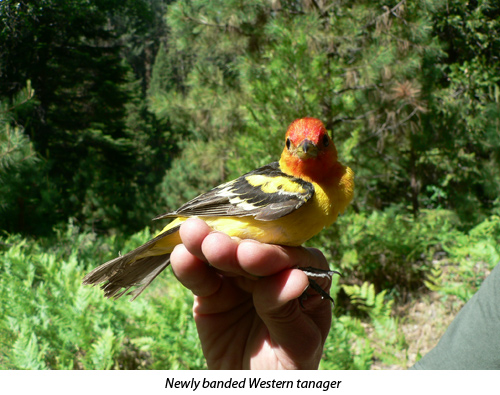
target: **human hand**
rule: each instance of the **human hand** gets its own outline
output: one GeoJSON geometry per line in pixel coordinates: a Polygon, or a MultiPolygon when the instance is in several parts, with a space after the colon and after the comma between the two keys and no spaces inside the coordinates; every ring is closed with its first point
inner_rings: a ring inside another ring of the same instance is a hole
{"type": "MultiPolygon", "coordinates": [[[[215,232],[201,219],[189,219],[180,227],[180,234],[183,244],[177,245],[171,255],[171,265],[176,276],[182,284],[192,291],[195,296],[193,312],[206,361],[209,369],[316,369],[320,361],[324,344],[330,328],[332,319],[331,304],[314,291],[300,304],[298,299],[308,287],[308,277],[300,270],[293,269],[298,266],[328,269],[328,265],[322,253],[318,249],[299,247],[287,247],[264,244],[251,240],[237,240],[219,232],[215,232]]],[[[326,279],[316,280],[323,289],[329,290],[332,281],[326,279]]]]}

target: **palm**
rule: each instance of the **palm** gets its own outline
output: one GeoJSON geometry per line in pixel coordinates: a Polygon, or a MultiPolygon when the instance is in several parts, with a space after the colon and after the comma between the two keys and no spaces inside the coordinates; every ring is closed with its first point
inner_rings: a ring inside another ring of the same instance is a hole
{"type": "MultiPolygon", "coordinates": [[[[289,315],[283,319],[289,319],[288,332],[284,334],[277,328],[273,327],[269,328],[257,312],[258,307],[254,306],[251,294],[247,294],[238,301],[219,310],[201,298],[197,298],[195,306],[195,318],[207,362],[209,367],[220,369],[273,369],[318,368],[308,363],[312,356],[318,362],[321,352],[321,347],[324,342],[323,334],[328,333],[331,319],[315,320],[313,316],[304,313],[298,303],[290,302],[289,315]],[[212,314],[203,314],[204,309],[211,310],[212,314]]],[[[322,305],[328,307],[322,316],[331,317],[330,304],[323,300],[322,305]]]]}

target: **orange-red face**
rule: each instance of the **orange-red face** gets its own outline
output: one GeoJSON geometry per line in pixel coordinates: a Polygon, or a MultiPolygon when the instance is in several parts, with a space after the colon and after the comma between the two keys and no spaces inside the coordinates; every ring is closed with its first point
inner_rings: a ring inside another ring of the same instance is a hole
{"type": "Polygon", "coordinates": [[[294,121],[289,127],[286,136],[286,145],[285,149],[289,151],[289,153],[303,160],[318,158],[326,154],[330,156],[334,154],[336,160],[336,152],[334,144],[322,122],[320,120],[313,118],[303,118],[294,121]]]}
{"type": "Polygon", "coordinates": [[[280,162],[280,166],[284,172],[306,179],[318,181],[328,179],[332,173],[339,165],[337,161],[337,153],[336,148],[325,127],[320,120],[313,118],[303,118],[292,122],[287,131],[286,136],[285,145],[280,162]]]}
{"type": "Polygon", "coordinates": [[[290,138],[291,142],[297,145],[304,139],[308,139],[315,144],[318,145],[325,136],[328,138],[328,134],[322,122],[315,118],[301,118],[303,119],[298,119],[291,123],[288,128],[286,137],[290,138]]]}

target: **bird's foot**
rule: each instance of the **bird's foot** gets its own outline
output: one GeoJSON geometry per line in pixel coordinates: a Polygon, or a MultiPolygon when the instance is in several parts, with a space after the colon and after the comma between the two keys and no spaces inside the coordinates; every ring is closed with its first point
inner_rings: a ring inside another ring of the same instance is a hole
{"type": "MultiPolygon", "coordinates": [[[[324,299],[329,299],[334,305],[334,301],[332,298],[313,278],[328,278],[330,281],[334,273],[335,274],[341,275],[339,271],[320,269],[313,267],[298,267],[298,269],[303,271],[307,275],[309,279],[309,287],[315,291],[324,299]]],[[[300,305],[304,308],[302,301],[308,298],[307,289],[299,298],[300,305]]]]}

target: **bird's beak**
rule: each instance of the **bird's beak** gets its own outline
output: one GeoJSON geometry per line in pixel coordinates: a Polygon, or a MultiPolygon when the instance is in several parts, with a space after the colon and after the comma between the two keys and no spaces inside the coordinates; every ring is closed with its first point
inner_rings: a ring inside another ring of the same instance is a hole
{"type": "Polygon", "coordinates": [[[318,154],[318,148],[312,141],[308,139],[304,139],[296,148],[295,154],[301,159],[315,158],[318,154]]]}

